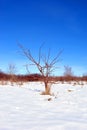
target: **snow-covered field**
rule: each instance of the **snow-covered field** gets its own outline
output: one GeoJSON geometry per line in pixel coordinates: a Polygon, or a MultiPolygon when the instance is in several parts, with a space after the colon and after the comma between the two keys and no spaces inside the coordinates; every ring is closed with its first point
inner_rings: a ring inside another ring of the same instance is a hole
{"type": "Polygon", "coordinates": [[[45,90],[44,89],[44,87],[42,83],[38,82],[32,82],[28,83],[25,83],[25,84],[21,86],[15,85],[14,86],[8,85],[0,85],[0,130],[87,130],[87,84],[83,85],[84,86],[79,85],[73,86],[73,84],[60,84],[62,83],[52,85],[52,92],[56,95],[54,96],[48,96],[40,95],[41,91],[45,90]],[[49,98],[53,99],[50,101],[48,101],[49,98]]]}

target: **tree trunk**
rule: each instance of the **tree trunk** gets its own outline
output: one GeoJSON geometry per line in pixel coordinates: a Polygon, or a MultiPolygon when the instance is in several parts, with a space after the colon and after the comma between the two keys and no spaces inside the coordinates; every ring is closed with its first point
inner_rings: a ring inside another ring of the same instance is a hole
{"type": "Polygon", "coordinates": [[[44,83],[45,85],[45,93],[43,94],[47,95],[50,95],[51,94],[50,91],[51,89],[49,83],[45,81],[44,83]]]}

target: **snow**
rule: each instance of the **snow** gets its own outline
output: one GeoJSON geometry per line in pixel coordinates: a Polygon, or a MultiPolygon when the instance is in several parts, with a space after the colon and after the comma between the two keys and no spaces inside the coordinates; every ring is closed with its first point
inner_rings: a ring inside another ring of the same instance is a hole
{"type": "Polygon", "coordinates": [[[57,83],[53,85],[52,84],[52,89],[51,89],[54,94],[54,96],[48,96],[39,94],[44,90],[44,86],[43,83],[37,82],[27,82],[29,83],[25,83],[21,86],[20,86],[16,84],[13,86],[12,87],[9,83],[6,85],[0,85],[0,130],[87,130],[87,86],[86,82],[84,85],[75,85],[66,83],[62,84],[63,83],[57,83]],[[49,97],[52,100],[48,101],[49,97]]]}

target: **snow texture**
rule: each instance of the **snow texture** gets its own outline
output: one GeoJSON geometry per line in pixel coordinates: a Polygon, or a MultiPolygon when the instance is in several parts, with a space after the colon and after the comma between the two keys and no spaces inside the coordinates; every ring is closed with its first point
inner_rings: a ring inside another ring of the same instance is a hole
{"type": "Polygon", "coordinates": [[[52,89],[51,89],[54,94],[54,96],[43,95],[39,94],[44,90],[44,86],[43,83],[37,82],[27,82],[29,83],[25,83],[21,86],[15,84],[14,86],[9,85],[11,84],[5,85],[0,85],[0,130],[87,130],[87,86],[86,82],[85,85],[81,86],[82,85],[76,85],[65,83],[64,84],[58,83],[52,85],[52,89]]]}

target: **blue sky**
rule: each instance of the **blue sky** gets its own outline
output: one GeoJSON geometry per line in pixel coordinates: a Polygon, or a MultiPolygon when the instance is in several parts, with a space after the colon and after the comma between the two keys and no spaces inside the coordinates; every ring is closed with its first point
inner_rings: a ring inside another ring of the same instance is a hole
{"type": "Polygon", "coordinates": [[[42,43],[46,43],[45,44],[43,48],[43,52],[47,52],[47,49],[51,48],[51,53],[52,57],[56,55],[60,49],[63,49],[63,54],[62,52],[61,57],[62,61],[57,65],[61,68],[55,72],[57,73],[55,74],[59,75],[63,74],[64,68],[65,65],[69,65],[72,69],[75,75],[81,75],[85,73],[87,73],[87,24],[87,1],[85,0],[0,0],[0,69],[6,72],[7,72],[9,64],[14,64],[17,68],[18,73],[26,73],[26,69],[25,69],[24,65],[28,63],[28,59],[24,57],[20,51],[21,51],[17,44],[17,41],[21,43],[25,48],[30,48],[33,56],[36,58],[38,57],[38,49],[42,43]]]}

